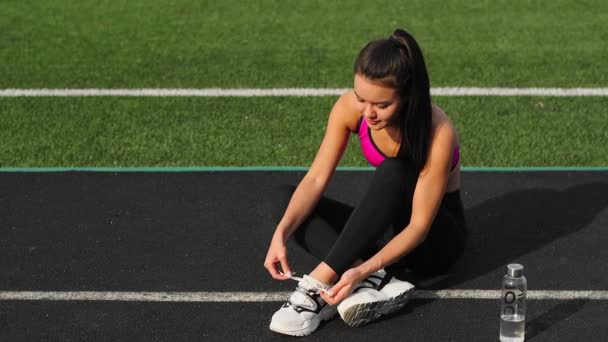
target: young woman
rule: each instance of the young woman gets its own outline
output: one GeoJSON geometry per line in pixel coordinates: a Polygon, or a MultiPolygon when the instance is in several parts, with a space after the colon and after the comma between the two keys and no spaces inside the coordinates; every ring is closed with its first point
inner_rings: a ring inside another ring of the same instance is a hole
{"type": "Polygon", "coordinates": [[[280,333],[299,336],[307,335],[316,330],[320,322],[331,318],[338,312],[348,325],[359,326],[405,306],[408,293],[415,286],[390,276],[401,268],[427,275],[443,274],[463,252],[467,235],[460,193],[459,141],[455,127],[442,109],[431,103],[429,79],[421,50],[412,35],[398,28],[389,38],[372,41],[363,48],[356,60],[354,71],[354,88],[339,97],[330,113],[324,139],[310,168],[297,187],[281,186],[273,194],[276,205],[275,217],[277,226],[269,247],[264,265],[273,278],[280,280],[299,279],[297,289],[272,317],[270,329],[280,333]],[[376,169],[363,197],[356,208],[322,196],[342,156],[351,133],[359,135],[363,155],[376,169]],[[297,278],[292,276],[287,258],[286,242],[291,236],[304,249],[322,261],[310,274],[297,278]]]}

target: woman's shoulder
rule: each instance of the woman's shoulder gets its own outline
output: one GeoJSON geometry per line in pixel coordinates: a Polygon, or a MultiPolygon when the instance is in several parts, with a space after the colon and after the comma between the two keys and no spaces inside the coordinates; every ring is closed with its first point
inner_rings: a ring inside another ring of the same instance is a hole
{"type": "Polygon", "coordinates": [[[351,132],[355,133],[357,129],[361,115],[360,111],[358,109],[358,103],[354,91],[351,89],[341,95],[336,101],[332,110],[339,112],[342,118],[344,123],[348,128],[351,132]]]}
{"type": "Polygon", "coordinates": [[[433,103],[432,106],[433,126],[437,126],[445,124],[453,125],[450,119],[444,109],[437,105],[433,103]]]}
{"type": "Polygon", "coordinates": [[[458,144],[458,133],[456,128],[454,124],[447,114],[442,108],[435,104],[432,104],[433,126],[433,136],[437,136],[439,134],[445,134],[454,136],[456,140],[456,144],[458,144]]]}

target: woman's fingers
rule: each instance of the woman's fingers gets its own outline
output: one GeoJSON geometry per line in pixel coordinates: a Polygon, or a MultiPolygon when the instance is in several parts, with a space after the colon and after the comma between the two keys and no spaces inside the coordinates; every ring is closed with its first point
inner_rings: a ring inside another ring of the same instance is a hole
{"type": "Polygon", "coordinates": [[[279,280],[284,280],[288,279],[291,275],[291,270],[287,261],[287,249],[283,241],[274,237],[270,243],[270,247],[268,247],[268,254],[266,254],[266,259],[264,262],[264,266],[268,271],[273,278],[279,280]],[[281,274],[281,268],[283,271],[281,274]]]}
{"type": "Polygon", "coordinates": [[[276,279],[276,277],[278,274],[277,270],[274,267],[270,261],[265,261],[264,266],[270,274],[272,277],[276,279]]]}
{"type": "Polygon", "coordinates": [[[284,280],[289,279],[291,272],[288,265],[286,248],[281,242],[277,242],[274,238],[270,245],[264,264],[264,266],[268,271],[273,278],[279,280],[284,280]],[[285,274],[281,274],[281,267],[285,274]]]}
{"type": "Polygon", "coordinates": [[[327,293],[329,292],[324,291],[320,291],[320,295],[323,300],[330,305],[335,305],[331,302],[333,301],[332,297],[327,293]]]}
{"type": "Polygon", "coordinates": [[[333,287],[326,291],[321,291],[320,295],[328,304],[332,305],[336,305],[346,298],[350,293],[353,285],[343,279],[339,280],[333,287]]]}
{"type": "Polygon", "coordinates": [[[325,302],[331,305],[336,305],[338,304],[347,297],[350,293],[347,286],[345,286],[338,292],[331,294],[327,291],[321,291],[320,296],[321,294],[321,296],[325,302]]]}
{"type": "Polygon", "coordinates": [[[344,279],[345,278],[342,278],[328,290],[329,294],[334,296],[338,294],[347,283],[344,279]]]}
{"type": "Polygon", "coordinates": [[[281,266],[282,269],[285,277],[287,278],[291,277],[292,274],[289,266],[287,261],[287,257],[285,256],[283,256],[279,258],[281,266]]]}
{"type": "Polygon", "coordinates": [[[344,286],[337,290],[332,290],[332,292],[335,291],[333,297],[332,297],[334,301],[336,304],[342,301],[346,296],[345,294],[346,290],[346,286],[344,286]]]}
{"type": "Polygon", "coordinates": [[[280,262],[277,260],[267,260],[264,264],[264,266],[268,271],[273,278],[278,280],[282,280],[289,279],[288,277],[282,274],[278,271],[278,266],[280,262]]]}

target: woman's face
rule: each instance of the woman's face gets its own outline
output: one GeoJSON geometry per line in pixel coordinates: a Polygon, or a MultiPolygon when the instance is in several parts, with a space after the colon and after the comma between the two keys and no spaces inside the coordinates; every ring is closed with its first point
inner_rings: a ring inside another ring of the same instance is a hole
{"type": "Polygon", "coordinates": [[[354,81],[354,92],[359,104],[359,109],[370,128],[376,130],[380,130],[390,126],[397,126],[397,117],[396,113],[399,103],[398,97],[394,88],[383,85],[377,82],[374,82],[359,74],[355,74],[354,81]]]}

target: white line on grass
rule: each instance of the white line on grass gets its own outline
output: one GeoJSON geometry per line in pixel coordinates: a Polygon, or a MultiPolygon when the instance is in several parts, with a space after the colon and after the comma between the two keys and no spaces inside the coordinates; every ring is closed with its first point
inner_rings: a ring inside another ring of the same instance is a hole
{"type": "MultiPolygon", "coordinates": [[[[338,96],[349,89],[343,88],[286,88],[264,89],[234,89],[205,88],[201,89],[0,89],[0,97],[32,97],[101,96],[168,97],[183,96],[206,97],[220,97],[224,96],[233,97],[278,96],[338,96]]],[[[471,87],[439,87],[430,89],[433,96],[564,96],[568,97],[579,96],[608,96],[608,88],[493,88],[471,87]]]]}
{"type": "MultiPolygon", "coordinates": [[[[0,293],[0,300],[62,301],[126,301],[149,302],[278,302],[286,300],[292,292],[99,292],[83,291],[71,292],[49,291],[5,291],[0,293]]],[[[423,299],[499,299],[501,294],[499,290],[453,289],[455,290],[415,290],[410,298],[423,299]]],[[[608,300],[608,291],[569,291],[547,290],[532,290],[527,293],[528,299],[557,300],[608,300]]]]}

